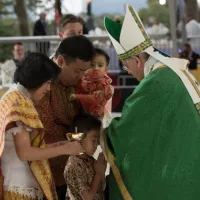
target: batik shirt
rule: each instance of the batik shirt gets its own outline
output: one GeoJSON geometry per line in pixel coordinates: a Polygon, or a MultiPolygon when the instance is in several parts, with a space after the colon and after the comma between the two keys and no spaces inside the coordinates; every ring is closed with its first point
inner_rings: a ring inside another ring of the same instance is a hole
{"type": "MultiPolygon", "coordinates": [[[[95,175],[94,166],[95,159],[92,157],[85,155],[81,155],[83,156],[70,156],[66,166],[65,168],[64,175],[67,186],[67,190],[66,199],[69,200],[83,200],[82,196],[84,191],[89,191],[93,180],[95,175]]],[[[100,184],[99,190],[97,192],[93,200],[104,200],[104,193],[103,189],[104,185],[100,184]]]]}
{"type": "MultiPolygon", "coordinates": [[[[61,82],[57,81],[53,81],[51,85],[51,89],[50,93],[45,96],[40,103],[36,108],[39,114],[41,120],[46,130],[44,139],[47,144],[49,144],[57,142],[66,140],[66,134],[69,130],[74,116],[80,114],[81,110],[80,105],[75,101],[70,101],[70,95],[75,92],[74,88],[69,86],[69,87],[64,86],[61,82]]],[[[54,158],[49,159],[52,172],[57,186],[60,186],[65,184],[63,173],[68,157],[69,156],[59,156],[54,158]]]]}

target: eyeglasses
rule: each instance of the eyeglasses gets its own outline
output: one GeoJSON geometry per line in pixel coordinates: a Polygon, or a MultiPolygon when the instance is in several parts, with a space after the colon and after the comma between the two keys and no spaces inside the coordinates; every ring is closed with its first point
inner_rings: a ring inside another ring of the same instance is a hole
{"type": "MultiPolygon", "coordinates": [[[[135,57],[140,57],[138,56],[133,56],[131,57],[126,60],[123,61],[126,63],[128,63],[131,59],[135,57]]],[[[128,71],[129,69],[126,65],[125,63],[122,67],[123,70],[128,71]]]]}
{"type": "Polygon", "coordinates": [[[124,64],[122,67],[122,68],[124,71],[128,71],[128,66],[127,68],[124,64]]]}
{"type": "MultiPolygon", "coordinates": [[[[128,67],[125,65],[123,65],[122,68],[123,70],[128,71],[128,67]]],[[[127,63],[134,57],[132,57],[126,60],[123,61],[126,63],[127,63]]]]}

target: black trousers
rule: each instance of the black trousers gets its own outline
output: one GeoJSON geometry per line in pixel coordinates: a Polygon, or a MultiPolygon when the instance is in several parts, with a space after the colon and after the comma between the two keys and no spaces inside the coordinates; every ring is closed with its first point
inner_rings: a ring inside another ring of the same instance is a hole
{"type": "MultiPolygon", "coordinates": [[[[63,186],[57,186],[56,189],[57,194],[58,198],[58,200],[65,200],[66,198],[66,194],[67,186],[65,185],[61,185],[63,186]]],[[[43,199],[46,200],[46,198],[43,199]]]]}
{"type": "Polygon", "coordinates": [[[109,176],[110,175],[106,176],[106,187],[104,191],[104,194],[105,200],[109,200],[109,191],[108,182],[109,176]]]}
{"type": "Polygon", "coordinates": [[[56,187],[56,191],[58,196],[58,200],[65,200],[66,198],[66,194],[67,186],[65,185],[61,185],[63,186],[58,186],[56,187]]]}

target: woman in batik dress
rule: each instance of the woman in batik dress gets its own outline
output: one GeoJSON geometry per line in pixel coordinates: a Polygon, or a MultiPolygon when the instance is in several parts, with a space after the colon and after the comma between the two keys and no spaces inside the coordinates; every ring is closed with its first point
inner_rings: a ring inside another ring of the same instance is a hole
{"type": "Polygon", "coordinates": [[[57,200],[57,197],[54,183],[47,159],[62,155],[77,154],[83,151],[83,148],[80,143],[76,142],[66,143],[67,142],[62,142],[46,146],[43,139],[44,133],[44,129],[34,105],[38,103],[50,89],[50,84],[52,80],[56,79],[60,72],[60,68],[44,55],[39,53],[30,53],[20,64],[15,73],[14,80],[15,84],[12,85],[8,92],[6,92],[0,101],[0,147],[1,163],[0,180],[1,186],[0,195],[1,193],[0,199],[9,200],[42,200],[44,197],[48,200],[57,200]]]}

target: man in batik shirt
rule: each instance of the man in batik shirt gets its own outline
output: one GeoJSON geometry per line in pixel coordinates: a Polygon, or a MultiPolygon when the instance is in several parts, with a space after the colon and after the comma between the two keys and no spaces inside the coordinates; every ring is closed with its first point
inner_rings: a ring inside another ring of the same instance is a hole
{"type": "MultiPolygon", "coordinates": [[[[71,102],[70,99],[71,94],[75,91],[74,87],[80,80],[84,74],[86,70],[90,67],[90,63],[94,54],[94,50],[92,44],[86,37],[82,36],[75,36],[63,40],[57,50],[54,57],[54,61],[58,66],[62,68],[61,74],[58,79],[51,84],[51,90],[49,94],[44,97],[37,109],[38,112],[46,130],[45,138],[45,142],[48,144],[66,140],[66,134],[69,130],[69,126],[70,126],[74,116],[82,112],[80,105],[75,101],[71,102]]],[[[63,175],[65,165],[68,158],[67,156],[61,156],[54,159],[50,159],[50,164],[57,188],[57,192],[60,199],[64,199],[66,192],[66,186],[63,175]]]]}

